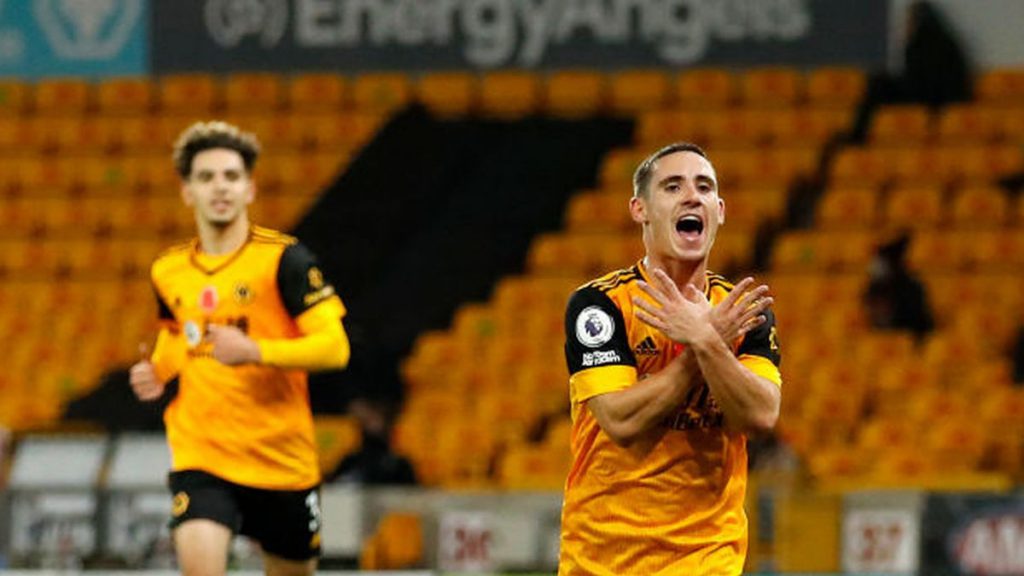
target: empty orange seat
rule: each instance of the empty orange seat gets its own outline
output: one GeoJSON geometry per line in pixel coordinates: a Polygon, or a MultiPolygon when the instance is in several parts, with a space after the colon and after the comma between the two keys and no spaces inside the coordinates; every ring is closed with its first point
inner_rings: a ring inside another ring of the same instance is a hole
{"type": "Polygon", "coordinates": [[[633,174],[639,165],[649,154],[646,150],[623,148],[613,150],[606,155],[601,165],[600,174],[600,181],[603,188],[627,191],[631,194],[633,174]]]}
{"type": "Polygon", "coordinates": [[[791,106],[804,98],[804,80],[802,74],[795,69],[780,67],[768,67],[751,69],[740,73],[739,77],[740,89],[743,102],[750,106],[791,106]]]}
{"type": "Polygon", "coordinates": [[[721,110],[698,113],[703,119],[706,130],[706,134],[710,146],[714,147],[723,146],[744,146],[755,147],[763,143],[767,143],[771,137],[776,120],[774,112],[761,109],[742,109],[740,110],[721,110]]]}
{"type": "Polygon", "coordinates": [[[224,101],[228,113],[243,111],[259,111],[268,113],[276,111],[284,101],[284,88],[278,74],[258,72],[239,72],[229,74],[224,81],[224,101]]]}
{"type": "Polygon", "coordinates": [[[344,77],[339,74],[327,72],[307,72],[293,75],[288,83],[286,90],[286,97],[288,105],[293,111],[306,113],[323,110],[327,111],[340,110],[346,103],[347,90],[348,86],[344,77]]]}
{"type": "Polygon", "coordinates": [[[91,106],[91,86],[86,80],[73,78],[52,78],[39,80],[35,85],[34,94],[34,108],[38,114],[82,114],[91,106]]]}
{"type": "Polygon", "coordinates": [[[893,229],[916,228],[935,228],[944,221],[944,202],[942,190],[935,187],[923,186],[900,186],[887,192],[883,213],[885,224],[893,229]]]}
{"type": "Polygon", "coordinates": [[[830,187],[819,201],[816,212],[816,222],[819,228],[828,229],[858,228],[863,229],[871,227],[877,224],[879,220],[879,198],[880,194],[877,189],[870,187],[830,187]]]}
{"type": "Polygon", "coordinates": [[[575,195],[571,198],[565,214],[566,226],[569,231],[587,231],[614,232],[630,229],[633,224],[628,207],[628,196],[624,194],[609,194],[597,192],[592,192],[575,195]]]}
{"type": "Polygon", "coordinates": [[[735,78],[731,72],[722,68],[696,68],[683,71],[676,79],[674,99],[682,107],[703,110],[709,108],[724,108],[732,105],[737,98],[737,87],[735,78]]]}
{"type": "Polygon", "coordinates": [[[482,77],[480,85],[481,111],[485,114],[503,118],[517,118],[532,114],[538,110],[540,103],[540,81],[536,73],[518,71],[486,72],[482,77]]]}
{"type": "Polygon", "coordinates": [[[139,114],[144,114],[150,111],[155,101],[155,85],[150,79],[142,77],[121,77],[100,80],[96,88],[98,107],[101,113],[112,115],[139,114]]]}
{"type": "Polygon", "coordinates": [[[852,110],[840,108],[799,108],[790,110],[786,109],[774,111],[771,115],[770,137],[773,141],[786,144],[814,144],[823,145],[835,137],[846,133],[850,130],[853,119],[853,114],[852,110]]]}
{"type": "Polygon", "coordinates": [[[961,143],[966,141],[979,143],[992,141],[998,138],[999,132],[1000,114],[996,108],[971,104],[953,104],[941,109],[937,121],[937,136],[942,141],[952,143],[961,143]]]}
{"type": "Polygon", "coordinates": [[[164,76],[159,80],[158,100],[161,111],[168,112],[195,115],[200,118],[218,109],[221,103],[221,90],[213,75],[202,73],[184,73],[164,76]]]}
{"type": "Polygon", "coordinates": [[[861,101],[866,90],[867,80],[865,72],[861,69],[846,67],[822,67],[809,72],[807,79],[807,98],[810,105],[817,107],[834,107],[852,109],[861,101]]]}
{"type": "Polygon", "coordinates": [[[925,105],[888,105],[878,109],[872,119],[868,134],[873,143],[883,143],[908,144],[926,142],[931,136],[931,114],[925,105]]]}
{"type": "Polygon", "coordinates": [[[1000,228],[1010,219],[1010,203],[1006,193],[994,186],[982,185],[968,185],[955,191],[950,214],[951,221],[955,226],[963,228],[1000,228]]]}
{"type": "Polygon", "coordinates": [[[476,104],[477,96],[477,85],[476,78],[473,74],[466,72],[440,72],[422,75],[416,83],[415,90],[417,100],[425,105],[429,110],[442,117],[459,116],[464,116],[473,110],[476,104]]]}
{"type": "Polygon", "coordinates": [[[397,109],[405,107],[412,100],[413,94],[411,82],[407,75],[398,73],[368,73],[356,77],[352,83],[352,97],[354,106],[357,110],[367,112],[389,113],[397,109]]]}
{"type": "Polygon", "coordinates": [[[9,78],[0,80],[0,115],[14,115],[23,113],[31,102],[31,85],[27,82],[16,79],[9,78]]]}
{"type": "Polygon", "coordinates": [[[606,81],[604,75],[595,71],[573,70],[551,72],[543,84],[543,107],[547,114],[562,117],[582,117],[596,114],[604,107],[606,96],[606,81]]]}
{"type": "Polygon", "coordinates": [[[832,161],[829,171],[830,184],[834,186],[846,185],[861,186],[878,186],[889,181],[894,171],[891,157],[884,149],[853,147],[847,147],[840,150],[832,161]]]}
{"type": "Polygon", "coordinates": [[[609,78],[609,102],[611,111],[630,115],[642,111],[660,108],[668,104],[670,93],[670,81],[667,73],[657,70],[632,70],[612,73],[609,78]]]}
{"type": "Polygon", "coordinates": [[[1020,103],[1024,97],[1024,70],[1018,69],[994,69],[981,73],[975,84],[975,95],[981,101],[991,103],[1020,103]]]}
{"type": "Polygon", "coordinates": [[[702,112],[668,109],[659,109],[642,112],[638,116],[634,138],[637,143],[653,147],[658,147],[679,141],[686,141],[704,145],[708,144],[711,114],[702,112]]]}
{"type": "Polygon", "coordinates": [[[929,272],[954,271],[964,269],[969,261],[969,247],[962,243],[966,240],[961,233],[944,230],[917,231],[913,237],[907,255],[907,262],[914,269],[921,272],[929,272]]]}

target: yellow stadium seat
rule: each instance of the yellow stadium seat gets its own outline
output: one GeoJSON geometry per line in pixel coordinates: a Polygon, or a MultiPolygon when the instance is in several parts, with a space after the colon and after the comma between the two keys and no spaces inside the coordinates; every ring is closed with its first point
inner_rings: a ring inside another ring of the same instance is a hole
{"type": "Polygon", "coordinates": [[[999,108],[998,113],[1000,120],[997,124],[998,136],[999,139],[1006,142],[1019,142],[1024,140],[1024,105],[1018,104],[1016,107],[999,108]]]}
{"type": "Polygon", "coordinates": [[[745,271],[750,269],[752,265],[754,246],[754,232],[734,228],[724,227],[719,232],[715,242],[715,250],[712,251],[709,263],[712,268],[718,270],[740,270],[745,271]]]}
{"type": "Polygon", "coordinates": [[[920,441],[921,432],[919,425],[904,417],[883,417],[881,418],[872,418],[859,428],[857,432],[857,446],[860,452],[865,455],[878,455],[890,447],[902,447],[914,445],[920,441]]]}
{"type": "Polygon", "coordinates": [[[1001,118],[998,109],[986,106],[971,104],[953,104],[943,108],[938,114],[937,123],[937,135],[940,141],[952,143],[973,142],[988,142],[996,140],[999,135],[999,125],[1001,118]]]}
{"type": "Polygon", "coordinates": [[[814,271],[823,272],[829,267],[829,255],[826,247],[817,234],[805,231],[791,231],[783,234],[774,242],[772,257],[772,270],[777,271],[814,271]]]}
{"type": "Polygon", "coordinates": [[[657,70],[630,70],[619,72],[609,74],[609,101],[610,109],[616,113],[631,115],[644,111],[661,108],[669,104],[670,90],[670,79],[667,73],[657,70]]]}
{"type": "Polygon", "coordinates": [[[90,83],[83,79],[71,78],[52,78],[37,81],[34,91],[34,108],[37,114],[83,114],[92,104],[92,92],[90,83]]]}
{"type": "Polygon", "coordinates": [[[922,450],[917,444],[907,446],[892,446],[887,448],[873,461],[869,463],[871,477],[878,479],[885,479],[890,486],[894,482],[899,485],[912,486],[933,477],[941,471],[934,460],[932,455],[922,450]]]}
{"type": "Polygon", "coordinates": [[[892,160],[886,150],[874,148],[847,147],[840,150],[834,158],[829,169],[829,183],[833,186],[868,186],[877,187],[887,182],[891,179],[893,172],[892,160]]]}
{"type": "Polygon", "coordinates": [[[716,148],[721,146],[754,147],[769,142],[776,119],[774,112],[761,109],[741,109],[739,110],[718,110],[699,113],[706,129],[706,137],[711,147],[716,148]]]}
{"type": "Polygon", "coordinates": [[[934,228],[943,223],[945,215],[944,211],[945,203],[942,190],[938,188],[929,186],[900,186],[886,192],[886,199],[883,211],[883,222],[892,229],[899,230],[909,228],[934,228]]]}
{"type": "Polygon", "coordinates": [[[807,78],[807,95],[808,103],[815,107],[835,107],[849,109],[856,107],[863,97],[867,86],[867,80],[865,72],[859,68],[836,67],[822,67],[809,72],[807,78]]]}
{"type": "Polygon", "coordinates": [[[925,105],[887,105],[878,109],[872,118],[869,130],[869,138],[874,143],[897,144],[903,145],[926,142],[931,136],[932,116],[925,105]]]}
{"type": "Polygon", "coordinates": [[[751,69],[739,74],[740,89],[743,102],[749,106],[791,106],[802,100],[805,95],[805,88],[804,79],[801,73],[795,69],[780,67],[768,67],[751,69]]]}
{"type": "Polygon", "coordinates": [[[548,76],[543,84],[543,107],[546,113],[558,117],[566,117],[570,118],[590,116],[598,113],[604,108],[606,99],[606,80],[604,74],[594,71],[576,70],[554,71],[548,76]]]}
{"type": "Polygon", "coordinates": [[[669,109],[658,109],[639,113],[637,120],[634,139],[637,143],[651,148],[664,146],[674,142],[683,141],[693,142],[699,145],[707,145],[710,138],[710,118],[707,113],[669,109]]]}
{"type": "Polygon", "coordinates": [[[946,328],[964,339],[975,340],[987,340],[995,350],[1009,350],[1020,327],[1019,321],[1016,316],[988,303],[956,307],[946,319],[946,328]]]}
{"type": "Polygon", "coordinates": [[[540,80],[536,73],[522,71],[487,72],[481,77],[480,89],[481,111],[486,115],[501,118],[519,118],[537,112],[540,104],[540,80]]]}
{"type": "Polygon", "coordinates": [[[674,99],[682,108],[703,110],[710,108],[723,108],[731,106],[737,99],[737,84],[733,73],[723,68],[692,68],[681,72],[676,79],[674,88],[675,94],[674,99]]]}
{"type": "Polygon", "coordinates": [[[158,100],[160,108],[164,113],[181,114],[188,113],[202,119],[220,107],[221,103],[221,89],[213,75],[202,73],[183,73],[164,76],[159,80],[158,100]]]}
{"type": "Polygon", "coordinates": [[[812,144],[823,145],[835,137],[845,134],[851,129],[853,118],[852,110],[837,108],[798,108],[778,110],[771,115],[771,137],[774,142],[791,145],[800,144],[812,144]]]}
{"type": "Polygon", "coordinates": [[[474,74],[467,72],[438,72],[422,75],[415,84],[416,99],[432,112],[442,117],[455,117],[464,116],[473,111],[476,105],[478,96],[477,78],[474,74]]]}
{"type": "Polygon", "coordinates": [[[620,148],[611,151],[605,156],[600,169],[600,181],[603,189],[620,190],[624,193],[632,194],[632,181],[635,170],[639,165],[650,153],[646,150],[626,148],[620,148]]]}
{"type": "Polygon", "coordinates": [[[227,114],[242,112],[258,112],[271,113],[276,112],[285,101],[285,87],[279,75],[265,72],[237,72],[228,75],[223,82],[224,101],[227,114]]]}
{"type": "Polygon", "coordinates": [[[964,240],[962,233],[945,230],[917,231],[913,237],[907,255],[907,261],[912,269],[922,272],[943,272],[963,270],[970,261],[969,247],[962,244],[964,240]]]}
{"type": "Polygon", "coordinates": [[[318,113],[304,116],[300,123],[305,126],[306,136],[306,142],[311,143],[313,147],[323,150],[349,150],[358,149],[373,137],[386,119],[385,115],[375,112],[348,112],[336,113],[318,113]]]}
{"type": "Polygon", "coordinates": [[[816,225],[822,229],[865,229],[875,226],[880,219],[879,197],[880,193],[876,188],[868,187],[841,186],[828,188],[816,207],[816,225]]]}
{"type": "Polygon", "coordinates": [[[1010,201],[1006,193],[994,186],[988,185],[968,185],[958,189],[954,192],[950,214],[951,223],[958,228],[1001,228],[1010,218],[1010,201]]]}
{"type": "Polygon", "coordinates": [[[411,102],[413,95],[411,81],[407,75],[399,73],[369,73],[357,76],[352,82],[352,99],[355,109],[364,112],[389,113],[406,106],[411,102]]]}
{"type": "Polygon", "coordinates": [[[880,153],[888,155],[891,163],[891,175],[893,183],[915,186],[938,186],[943,187],[954,185],[961,177],[963,160],[957,157],[956,151],[943,147],[921,145],[907,147],[901,146],[879,149],[880,153]]]}
{"type": "Polygon", "coordinates": [[[867,471],[870,463],[859,454],[854,447],[848,446],[813,452],[808,465],[811,476],[821,483],[833,480],[860,477],[867,471]]]}
{"type": "Polygon", "coordinates": [[[328,72],[306,72],[292,75],[286,87],[286,94],[287,106],[295,112],[337,111],[341,109],[347,104],[348,86],[345,78],[340,74],[328,72]]]}
{"type": "Polygon", "coordinates": [[[877,374],[872,383],[872,395],[874,399],[874,406],[883,414],[898,414],[902,417],[906,417],[905,403],[909,397],[919,394],[923,391],[939,387],[942,382],[943,374],[939,365],[924,363],[917,356],[884,363],[877,367],[877,374]]]}
{"type": "Polygon", "coordinates": [[[947,417],[940,417],[929,419],[925,441],[925,448],[934,458],[937,466],[945,472],[971,471],[978,467],[987,448],[989,437],[987,429],[979,425],[973,415],[961,413],[947,417]]]}
{"type": "Polygon", "coordinates": [[[138,115],[150,113],[155,102],[155,84],[147,78],[141,77],[121,77],[100,80],[96,88],[98,108],[102,114],[119,116],[126,115],[138,115]]]}
{"type": "Polygon", "coordinates": [[[568,231],[615,232],[629,230],[634,226],[628,207],[629,197],[624,194],[609,194],[597,192],[575,194],[569,201],[565,214],[565,223],[568,231]]]}
{"type": "Polygon", "coordinates": [[[988,103],[1020,103],[1024,97],[1024,70],[1018,69],[993,69],[981,73],[975,84],[975,95],[980,101],[988,103]]]}
{"type": "Polygon", "coordinates": [[[992,350],[986,348],[987,342],[975,340],[969,341],[959,338],[956,333],[946,330],[930,334],[924,344],[922,352],[922,362],[939,367],[948,375],[953,371],[982,360],[986,360],[996,353],[992,350]]]}
{"type": "Polygon", "coordinates": [[[1017,228],[991,229],[961,232],[962,240],[969,243],[964,249],[966,262],[976,269],[991,272],[1008,272],[1019,271],[1024,263],[1024,229],[1017,228]]]}
{"type": "Polygon", "coordinates": [[[723,191],[722,196],[726,203],[726,213],[727,229],[738,229],[754,233],[760,225],[772,222],[778,222],[784,216],[788,197],[788,190],[782,186],[752,186],[723,191]]]}
{"type": "Polygon", "coordinates": [[[0,79],[0,115],[4,116],[21,114],[25,112],[31,102],[31,84],[17,79],[9,78],[4,79],[0,79]]]}

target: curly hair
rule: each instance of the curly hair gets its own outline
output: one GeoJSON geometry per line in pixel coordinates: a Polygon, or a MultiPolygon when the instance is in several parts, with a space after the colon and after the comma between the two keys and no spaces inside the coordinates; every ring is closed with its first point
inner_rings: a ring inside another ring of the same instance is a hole
{"type": "Polygon", "coordinates": [[[260,144],[255,135],[242,131],[237,127],[224,121],[211,121],[207,122],[196,122],[183,131],[175,143],[172,155],[176,171],[184,180],[190,176],[194,157],[201,152],[211,149],[222,148],[236,151],[242,158],[246,171],[251,173],[260,152],[260,144]]]}

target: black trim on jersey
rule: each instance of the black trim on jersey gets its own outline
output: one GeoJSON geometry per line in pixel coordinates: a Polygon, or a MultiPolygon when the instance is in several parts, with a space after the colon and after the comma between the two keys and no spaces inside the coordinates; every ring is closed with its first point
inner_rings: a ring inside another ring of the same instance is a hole
{"type": "Polygon", "coordinates": [[[602,289],[591,284],[578,289],[570,298],[565,315],[565,332],[566,336],[565,349],[566,360],[570,375],[594,367],[613,365],[637,366],[637,362],[634,354],[630,347],[624,318],[621,311],[602,289]],[[576,334],[576,323],[579,316],[585,309],[592,306],[596,306],[609,315],[614,323],[614,328],[610,340],[596,347],[589,347],[580,342],[576,334]],[[590,358],[592,363],[587,365],[584,358],[590,358]]]}
{"type": "Polygon", "coordinates": [[[746,334],[738,350],[737,355],[749,354],[763,357],[771,361],[774,365],[779,366],[781,361],[781,356],[775,333],[775,318],[773,310],[769,309],[764,312],[766,322],[746,334]]]}
{"type": "Polygon", "coordinates": [[[317,276],[317,273],[311,273],[314,269],[319,270],[315,256],[304,246],[300,243],[289,244],[283,251],[280,260],[277,273],[277,283],[281,299],[290,315],[295,318],[324,299],[334,294],[334,287],[319,275],[323,282],[315,287],[310,277],[317,276]]]}
{"type": "Polygon", "coordinates": [[[620,270],[602,278],[587,283],[584,287],[591,287],[596,288],[604,292],[610,291],[616,287],[636,279],[642,278],[638,267],[634,265],[633,267],[626,269],[620,270]]]}
{"type": "Polygon", "coordinates": [[[175,319],[172,311],[155,286],[153,288],[158,307],[158,318],[161,320],[173,320],[175,319]]]}

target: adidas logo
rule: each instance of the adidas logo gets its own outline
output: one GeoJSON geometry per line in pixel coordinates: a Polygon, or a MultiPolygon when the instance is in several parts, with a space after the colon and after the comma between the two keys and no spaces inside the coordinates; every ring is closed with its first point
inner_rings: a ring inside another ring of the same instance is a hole
{"type": "Polygon", "coordinates": [[[639,356],[654,356],[659,353],[658,349],[652,337],[648,336],[638,344],[634,349],[634,353],[639,356]]]}

